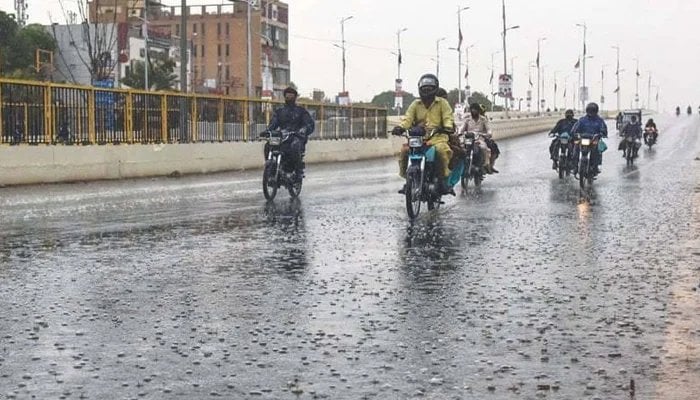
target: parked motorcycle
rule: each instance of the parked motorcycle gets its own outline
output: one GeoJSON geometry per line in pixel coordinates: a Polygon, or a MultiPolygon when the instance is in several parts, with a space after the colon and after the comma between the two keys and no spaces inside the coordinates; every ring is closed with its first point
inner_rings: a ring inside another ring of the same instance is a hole
{"type": "Polygon", "coordinates": [[[461,186],[465,191],[469,185],[469,181],[473,181],[474,187],[479,187],[483,181],[484,177],[482,154],[476,142],[479,137],[479,133],[473,132],[468,132],[461,136],[461,144],[465,151],[465,155],[462,174],[461,175],[461,186]]]}
{"type": "Polygon", "coordinates": [[[578,171],[580,187],[581,189],[585,189],[586,184],[591,187],[595,176],[596,166],[591,163],[591,156],[593,149],[598,146],[601,136],[596,134],[593,138],[576,137],[575,146],[577,147],[578,161],[578,171]]]}
{"type": "Polygon", "coordinates": [[[562,132],[558,134],[550,134],[551,137],[556,136],[558,140],[559,144],[556,148],[558,154],[554,156],[557,157],[558,174],[560,179],[570,175],[571,171],[575,168],[573,161],[573,152],[571,135],[567,132],[562,132]]]}
{"type": "Polygon", "coordinates": [[[418,217],[422,203],[426,203],[428,210],[433,210],[437,208],[442,204],[439,179],[445,179],[440,176],[436,167],[437,163],[437,154],[435,148],[425,142],[422,132],[410,130],[402,136],[407,138],[408,146],[409,150],[408,155],[408,165],[406,174],[405,197],[406,207],[407,213],[410,219],[414,219],[418,217]]]}
{"type": "Polygon", "coordinates": [[[295,198],[299,196],[302,188],[303,177],[298,177],[296,173],[294,159],[287,153],[286,148],[294,136],[299,134],[297,132],[286,130],[277,130],[271,132],[267,140],[268,148],[267,159],[265,162],[263,174],[263,191],[265,198],[269,201],[274,199],[279,188],[286,187],[291,197],[295,198]]]}

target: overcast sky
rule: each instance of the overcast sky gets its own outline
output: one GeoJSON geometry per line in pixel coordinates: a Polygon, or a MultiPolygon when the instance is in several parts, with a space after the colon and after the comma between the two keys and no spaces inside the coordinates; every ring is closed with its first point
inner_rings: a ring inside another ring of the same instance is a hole
{"type": "MultiPolygon", "coordinates": [[[[629,107],[635,91],[636,56],[639,58],[641,103],[646,103],[649,72],[654,85],[660,86],[661,106],[666,109],[691,104],[695,110],[700,103],[700,29],[697,25],[700,17],[700,0],[506,0],[508,26],[519,25],[519,29],[508,32],[507,58],[515,57],[514,96],[523,98],[528,87],[528,64],[536,60],[538,37],[547,37],[542,43],[541,54],[548,106],[552,106],[553,77],[556,70],[559,90],[557,105],[562,107],[564,80],[568,77],[567,91],[568,105],[572,102],[572,91],[578,78],[574,65],[582,51],[582,29],[575,24],[585,22],[588,26],[587,49],[592,58],[587,61],[587,84],[591,89],[591,97],[598,102],[601,92],[601,67],[605,65],[605,105],[614,106],[616,51],[610,46],[619,45],[621,49],[621,90],[623,107],[629,107]]],[[[458,79],[457,52],[447,48],[457,46],[457,6],[471,7],[462,13],[464,45],[476,44],[470,51],[470,84],[475,91],[490,92],[491,53],[502,49],[501,36],[501,2],[497,0],[431,0],[288,0],[290,7],[290,58],[292,65],[292,79],[306,95],[317,87],[329,94],[337,93],[342,85],[341,51],[332,44],[340,41],[340,18],[354,16],[346,22],[347,60],[347,87],[353,100],[369,100],[376,93],[393,89],[396,73],[396,33],[399,28],[409,28],[402,35],[404,89],[414,92],[417,79],[424,72],[435,72],[436,40],[447,37],[442,43],[440,74],[442,86],[455,89],[458,79]]],[[[48,23],[50,12],[55,20],[63,22],[58,0],[28,0],[30,22],[48,23]]],[[[13,13],[13,0],[0,0],[0,9],[13,13]]],[[[503,53],[496,55],[496,77],[503,69],[503,53]]],[[[221,0],[188,0],[188,4],[218,4],[221,0]]],[[[164,0],[164,4],[180,4],[175,0],[164,0]]],[[[536,69],[533,68],[533,81],[536,86],[536,69]]],[[[652,88],[652,106],[657,89],[652,88]]],[[[69,6],[77,0],[65,0],[69,6]]]]}

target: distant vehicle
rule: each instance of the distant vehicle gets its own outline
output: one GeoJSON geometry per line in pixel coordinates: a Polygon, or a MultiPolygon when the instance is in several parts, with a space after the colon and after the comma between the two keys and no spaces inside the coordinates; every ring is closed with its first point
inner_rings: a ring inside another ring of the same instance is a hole
{"type": "Polygon", "coordinates": [[[687,108],[687,113],[688,115],[692,115],[692,107],[689,105],[687,108]]]}
{"type": "Polygon", "coordinates": [[[621,124],[619,128],[618,129],[618,133],[621,137],[622,135],[622,130],[625,126],[627,124],[631,122],[631,118],[632,116],[636,116],[637,117],[637,121],[641,121],[642,119],[642,113],[641,109],[631,109],[629,110],[624,110],[622,113],[623,116],[621,124]]]}
{"type": "Polygon", "coordinates": [[[676,116],[679,116],[681,111],[680,112],[680,108],[678,105],[676,108],[676,116]]]}

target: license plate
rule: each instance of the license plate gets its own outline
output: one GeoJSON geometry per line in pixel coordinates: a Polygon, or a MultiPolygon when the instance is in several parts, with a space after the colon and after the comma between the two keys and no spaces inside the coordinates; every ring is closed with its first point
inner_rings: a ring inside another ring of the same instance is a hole
{"type": "Polygon", "coordinates": [[[560,139],[560,143],[563,144],[568,144],[569,142],[569,140],[567,139],[562,139],[564,138],[560,139]]]}
{"type": "Polygon", "coordinates": [[[585,138],[581,140],[581,145],[584,146],[590,146],[591,142],[591,139],[587,139],[585,138]]]}
{"type": "Polygon", "coordinates": [[[473,140],[465,140],[464,143],[465,146],[471,146],[473,142],[471,141],[473,140]]]}
{"type": "Polygon", "coordinates": [[[414,148],[418,148],[423,146],[423,139],[419,137],[413,137],[409,138],[409,147],[414,148]]]}

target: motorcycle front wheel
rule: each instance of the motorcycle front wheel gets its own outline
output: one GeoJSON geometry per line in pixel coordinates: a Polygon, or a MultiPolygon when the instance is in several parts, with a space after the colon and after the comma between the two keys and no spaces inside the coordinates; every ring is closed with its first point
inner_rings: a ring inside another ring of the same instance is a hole
{"type": "Polygon", "coordinates": [[[422,186],[421,177],[422,175],[420,170],[410,170],[406,182],[405,198],[408,217],[411,219],[417,218],[420,212],[421,204],[421,196],[422,186]]]}
{"type": "Polygon", "coordinates": [[[277,176],[277,166],[275,160],[268,160],[265,165],[263,175],[263,179],[262,183],[263,187],[263,193],[266,200],[271,201],[275,198],[278,189],[277,176]]]}
{"type": "Polygon", "coordinates": [[[588,160],[582,160],[580,164],[579,173],[579,179],[580,187],[581,189],[585,189],[586,183],[587,178],[588,180],[589,171],[588,164],[588,160]]]}

